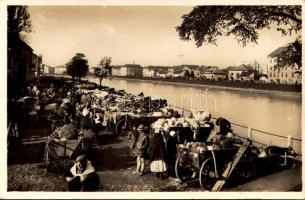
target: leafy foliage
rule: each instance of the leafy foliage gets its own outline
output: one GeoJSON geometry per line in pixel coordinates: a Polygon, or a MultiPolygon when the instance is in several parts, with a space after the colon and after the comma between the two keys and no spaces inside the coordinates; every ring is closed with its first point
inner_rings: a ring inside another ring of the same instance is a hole
{"type": "Polygon", "coordinates": [[[301,26],[302,22],[301,17],[301,6],[197,6],[188,14],[182,16],[182,24],[176,28],[179,35],[182,40],[189,40],[194,39],[198,47],[204,43],[207,44],[215,44],[216,46],[217,37],[234,35],[238,42],[245,46],[247,43],[252,42],[257,43],[259,35],[257,31],[265,28],[269,28],[274,25],[283,35],[291,34],[293,31],[297,32],[301,30],[301,26]]]}
{"type": "Polygon", "coordinates": [[[71,60],[67,65],[66,63],[67,74],[72,76],[73,80],[76,76],[79,79],[84,76],[85,76],[89,69],[88,63],[87,59],[86,59],[84,54],[80,53],[77,53],[71,60]]]}
{"type": "Polygon", "coordinates": [[[107,75],[111,73],[111,64],[112,58],[110,57],[103,57],[100,61],[99,63],[99,67],[95,68],[94,71],[95,76],[99,78],[100,83],[100,87],[101,85],[102,79],[106,77],[107,77],[107,75]]]}
{"type": "Polygon", "coordinates": [[[294,66],[296,65],[298,69],[300,69],[302,65],[302,47],[301,38],[296,39],[293,43],[289,43],[286,49],[279,54],[276,59],[277,59],[277,63],[275,67],[288,66],[294,66]]]}
{"type": "Polygon", "coordinates": [[[102,74],[102,69],[98,67],[95,67],[94,70],[94,75],[97,77],[102,74]]]}
{"type": "Polygon", "coordinates": [[[8,98],[20,94],[24,88],[27,80],[27,67],[30,63],[28,57],[32,55],[29,54],[30,51],[29,48],[25,46],[26,41],[25,40],[25,35],[20,34],[21,32],[30,33],[32,30],[32,26],[29,13],[27,10],[27,6],[8,6],[7,9],[7,57],[8,62],[7,65],[8,73],[7,71],[8,79],[8,98]]]}
{"type": "MultiPolygon", "coordinates": [[[[249,42],[256,43],[259,37],[258,30],[274,27],[284,36],[293,32],[299,33],[302,27],[301,6],[296,6],[290,5],[292,6],[197,6],[188,14],[182,16],[182,24],[176,28],[179,35],[180,39],[188,41],[194,39],[198,48],[204,44],[212,44],[216,45],[217,37],[234,35],[238,43],[245,47],[249,42]]],[[[302,56],[301,54],[302,44],[300,39],[298,39],[293,43],[289,44],[287,50],[277,56],[278,66],[291,66],[297,64],[300,69],[302,56]]]]}
{"type": "Polygon", "coordinates": [[[7,8],[8,14],[7,29],[9,37],[9,38],[14,37],[20,37],[20,32],[24,32],[29,33],[32,31],[32,24],[30,19],[30,15],[27,9],[27,6],[8,6],[8,10],[7,8]]]}
{"type": "Polygon", "coordinates": [[[111,70],[111,64],[112,58],[110,57],[106,57],[106,56],[102,58],[99,64],[100,67],[105,69],[109,74],[111,70]]]}

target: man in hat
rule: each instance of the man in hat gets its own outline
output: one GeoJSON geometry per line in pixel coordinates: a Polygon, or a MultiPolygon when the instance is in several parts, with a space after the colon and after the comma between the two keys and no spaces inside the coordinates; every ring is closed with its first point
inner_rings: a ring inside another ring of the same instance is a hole
{"type": "Polygon", "coordinates": [[[137,164],[136,171],[133,173],[137,173],[139,175],[143,175],[144,171],[145,159],[147,154],[147,150],[149,145],[149,139],[147,135],[147,131],[145,131],[145,127],[143,125],[139,125],[139,126],[137,129],[139,133],[139,136],[136,144],[137,160],[137,164]]]}
{"type": "Polygon", "coordinates": [[[70,191],[93,191],[97,189],[99,185],[99,179],[96,173],[95,174],[95,169],[85,155],[81,155],[76,158],[76,159],[75,163],[71,169],[70,170],[71,176],[66,177],[66,180],[68,184],[69,190],[70,191]]]}

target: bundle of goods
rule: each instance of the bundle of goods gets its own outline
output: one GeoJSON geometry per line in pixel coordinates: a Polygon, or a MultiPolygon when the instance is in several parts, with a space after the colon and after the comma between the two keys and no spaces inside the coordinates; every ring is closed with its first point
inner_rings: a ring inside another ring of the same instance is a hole
{"type": "Polygon", "coordinates": [[[192,152],[195,153],[202,153],[208,150],[208,145],[207,147],[206,143],[202,142],[189,142],[185,144],[179,144],[177,148],[179,152],[186,151],[192,152]]]}

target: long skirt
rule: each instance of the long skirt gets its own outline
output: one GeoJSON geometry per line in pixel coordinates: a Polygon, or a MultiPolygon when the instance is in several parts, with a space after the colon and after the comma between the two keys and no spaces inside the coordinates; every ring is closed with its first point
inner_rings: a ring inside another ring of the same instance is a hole
{"type": "Polygon", "coordinates": [[[151,172],[163,172],[167,171],[166,163],[162,160],[155,160],[151,162],[150,168],[151,172]]]}

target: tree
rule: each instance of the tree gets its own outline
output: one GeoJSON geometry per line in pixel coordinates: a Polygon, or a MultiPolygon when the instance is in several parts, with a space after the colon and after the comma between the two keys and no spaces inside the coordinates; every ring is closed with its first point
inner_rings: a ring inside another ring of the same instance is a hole
{"type": "Polygon", "coordinates": [[[105,69],[106,70],[108,75],[112,74],[111,73],[112,66],[111,65],[112,58],[110,57],[106,57],[106,56],[102,58],[99,64],[100,67],[105,69]]]}
{"type": "Polygon", "coordinates": [[[27,10],[27,6],[7,6],[7,38],[8,36],[7,43],[7,63],[8,93],[8,97],[19,95],[26,85],[27,79],[27,67],[29,64],[29,57],[28,53],[31,52],[30,47],[26,45],[24,34],[22,36],[20,32],[29,33],[32,31],[32,26],[29,13],[27,10]]]}
{"type": "Polygon", "coordinates": [[[71,60],[70,62],[66,64],[66,68],[67,72],[68,75],[72,76],[73,80],[75,77],[78,78],[80,80],[81,77],[85,76],[89,69],[88,62],[83,53],[77,53],[71,60]]]}
{"type": "Polygon", "coordinates": [[[99,78],[99,81],[101,87],[101,83],[103,79],[103,78],[107,77],[110,73],[111,75],[111,64],[112,58],[110,57],[104,57],[100,60],[99,65],[99,67],[95,68],[94,72],[95,76],[99,78]]]}
{"type": "Polygon", "coordinates": [[[103,79],[103,78],[107,77],[107,73],[105,69],[103,68],[98,67],[94,68],[94,74],[96,78],[99,78],[99,84],[101,87],[101,83],[103,79]]]}
{"type": "Polygon", "coordinates": [[[284,51],[280,52],[280,54],[276,57],[277,63],[275,67],[288,66],[293,66],[297,65],[298,69],[301,69],[302,63],[302,46],[301,39],[299,36],[293,43],[289,43],[284,51]]]}
{"type": "Polygon", "coordinates": [[[27,6],[8,6],[8,10],[7,8],[8,13],[7,28],[8,34],[8,38],[11,39],[20,39],[20,33],[23,32],[29,33],[32,32],[32,24],[30,19],[30,15],[28,11],[27,10],[27,6]]]}
{"type": "Polygon", "coordinates": [[[96,78],[100,75],[102,71],[101,68],[97,67],[95,67],[94,70],[94,74],[96,77],[96,78]]]}
{"type": "MultiPolygon", "coordinates": [[[[301,5],[294,6],[289,6],[200,6],[194,7],[190,13],[182,16],[182,24],[175,28],[179,35],[180,39],[188,41],[194,39],[198,48],[204,44],[216,44],[217,38],[220,36],[235,36],[237,42],[243,46],[245,46],[250,42],[257,43],[259,36],[258,30],[265,29],[265,28],[269,29],[273,26],[275,26],[277,30],[281,32],[283,36],[295,32],[297,33],[301,31],[302,23],[301,5]]],[[[299,59],[299,56],[291,56],[295,59],[299,59]]],[[[300,60],[292,60],[296,63],[300,63],[300,60]]],[[[290,50],[291,53],[295,53],[295,51],[290,50]]],[[[286,56],[285,52],[282,53],[286,56]]],[[[297,44],[301,46],[301,43],[297,44]]],[[[299,50],[297,53],[301,53],[299,50]]]]}

